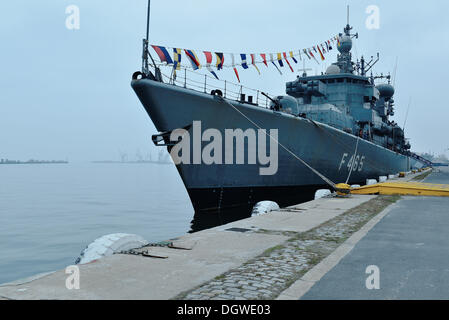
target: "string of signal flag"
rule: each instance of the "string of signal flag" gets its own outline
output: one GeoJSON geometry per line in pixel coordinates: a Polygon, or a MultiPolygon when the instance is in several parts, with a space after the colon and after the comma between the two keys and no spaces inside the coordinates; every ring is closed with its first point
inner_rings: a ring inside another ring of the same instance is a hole
{"type": "MultiPolygon", "coordinates": [[[[314,60],[319,64],[319,60],[324,61],[325,55],[332,50],[335,43],[340,46],[339,34],[319,44],[306,49],[295,50],[275,53],[243,54],[225,53],[221,52],[203,51],[205,59],[205,67],[218,81],[219,79],[216,72],[212,68],[213,64],[217,71],[222,70],[224,66],[233,68],[236,78],[240,83],[240,77],[236,66],[241,66],[244,70],[253,66],[260,75],[260,70],[256,64],[262,64],[266,66],[273,65],[282,76],[282,72],[280,68],[284,67],[284,61],[292,72],[294,71],[289,60],[290,58],[296,65],[299,60],[305,59],[314,60]],[[225,55],[229,56],[231,63],[225,64],[225,55]],[[240,57],[240,62],[236,62],[235,56],[240,57]]],[[[156,45],[151,45],[158,56],[161,62],[167,65],[173,65],[174,76],[176,76],[176,70],[181,70],[181,63],[183,54],[190,63],[193,70],[199,70],[202,66],[199,58],[194,50],[168,47],[156,45]],[[173,50],[173,57],[170,55],[169,50],[173,50]]]]}

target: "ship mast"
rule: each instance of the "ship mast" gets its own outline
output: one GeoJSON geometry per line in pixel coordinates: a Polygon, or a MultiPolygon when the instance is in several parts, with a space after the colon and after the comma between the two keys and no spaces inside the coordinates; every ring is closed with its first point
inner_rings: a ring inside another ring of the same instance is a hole
{"type": "Polygon", "coordinates": [[[352,41],[353,37],[358,38],[358,33],[352,35],[351,32],[352,28],[349,23],[349,6],[347,6],[347,24],[344,28],[343,33],[339,33],[339,43],[337,48],[340,53],[337,57],[337,63],[333,63],[340,68],[340,73],[354,73],[354,64],[352,61],[351,48],[352,50],[352,41]]]}
{"type": "MultiPolygon", "coordinates": [[[[353,28],[350,25],[349,19],[350,17],[349,4],[347,7],[347,24],[344,30],[345,34],[345,35],[350,36],[351,36],[350,32],[353,28]]],[[[357,36],[358,38],[358,33],[357,36]]]]}

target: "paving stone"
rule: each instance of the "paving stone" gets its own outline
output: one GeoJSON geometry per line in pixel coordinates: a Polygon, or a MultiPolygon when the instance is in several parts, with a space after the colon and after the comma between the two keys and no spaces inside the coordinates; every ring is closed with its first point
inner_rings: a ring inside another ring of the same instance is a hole
{"type": "Polygon", "coordinates": [[[284,247],[277,249],[267,256],[258,257],[224,275],[224,278],[219,280],[215,279],[199,288],[194,290],[185,296],[186,299],[224,299],[229,300],[234,299],[238,300],[255,299],[267,299],[277,295],[284,289],[287,282],[296,277],[299,278],[304,271],[311,267],[308,261],[318,256],[318,253],[311,252],[319,248],[321,252],[329,253],[339,246],[333,239],[343,237],[347,237],[355,231],[354,225],[359,223],[364,216],[357,213],[352,213],[351,215],[343,216],[332,225],[324,225],[312,231],[313,240],[297,240],[285,242],[284,247]]]}
{"type": "Polygon", "coordinates": [[[267,295],[271,295],[272,293],[273,292],[265,289],[262,289],[258,291],[261,293],[267,295]]]}
{"type": "Polygon", "coordinates": [[[231,288],[236,288],[240,286],[242,286],[236,282],[231,282],[233,283],[228,283],[227,282],[226,287],[231,288]]]}
{"type": "Polygon", "coordinates": [[[258,288],[249,285],[245,285],[244,284],[243,289],[252,291],[256,291],[257,289],[258,288]]]}
{"type": "Polygon", "coordinates": [[[269,285],[271,285],[275,283],[275,281],[271,279],[265,279],[261,280],[265,283],[267,283],[269,285]]]}
{"type": "Polygon", "coordinates": [[[211,292],[215,294],[220,294],[225,293],[225,291],[221,289],[222,290],[212,290],[211,292]]]}
{"type": "Polygon", "coordinates": [[[255,283],[251,285],[257,288],[266,288],[270,286],[267,284],[262,283],[264,282],[258,282],[260,283],[255,283]]]}

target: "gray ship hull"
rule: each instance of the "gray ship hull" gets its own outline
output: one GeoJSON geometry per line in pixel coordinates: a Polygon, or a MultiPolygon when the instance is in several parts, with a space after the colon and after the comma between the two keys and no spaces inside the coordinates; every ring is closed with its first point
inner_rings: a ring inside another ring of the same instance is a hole
{"type": "MultiPolygon", "coordinates": [[[[318,171],[336,183],[345,183],[351,170],[349,184],[365,183],[366,179],[378,179],[378,177],[410,170],[415,160],[359,138],[355,159],[353,163],[350,159],[354,156],[358,138],[355,136],[321,123],[313,122],[307,119],[245,103],[226,100],[260,127],[266,129],[278,129],[278,138],[279,142],[318,171]]],[[[196,212],[228,212],[238,209],[243,212],[249,212],[255,203],[264,200],[276,201],[282,207],[310,200],[318,188],[329,188],[323,180],[282,148],[278,148],[278,170],[276,174],[264,176],[259,174],[259,165],[244,164],[232,165],[178,164],[177,168],[190,197],[196,212]]],[[[239,128],[243,130],[250,128],[257,129],[250,121],[218,97],[184,88],[147,79],[132,80],[132,86],[158,131],[165,132],[188,126],[194,121],[201,121],[202,131],[212,127],[221,131],[239,128]]]]}

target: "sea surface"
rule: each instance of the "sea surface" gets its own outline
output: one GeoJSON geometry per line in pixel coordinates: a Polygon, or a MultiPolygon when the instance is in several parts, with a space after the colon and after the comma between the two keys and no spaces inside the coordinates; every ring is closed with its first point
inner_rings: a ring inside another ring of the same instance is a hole
{"type": "Polygon", "coordinates": [[[41,273],[61,269],[73,264],[83,249],[97,238],[110,233],[126,233],[137,234],[152,242],[166,240],[190,232],[194,211],[187,193],[174,165],[146,163],[73,163],[61,164],[0,165],[0,283],[8,282],[41,273]]]}

